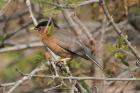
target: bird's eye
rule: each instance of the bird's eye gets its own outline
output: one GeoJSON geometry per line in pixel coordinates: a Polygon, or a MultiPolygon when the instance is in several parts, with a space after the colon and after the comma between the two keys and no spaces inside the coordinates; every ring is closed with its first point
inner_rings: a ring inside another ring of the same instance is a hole
{"type": "Polygon", "coordinates": [[[41,27],[36,28],[38,29],[39,32],[41,29],[41,27]]]}

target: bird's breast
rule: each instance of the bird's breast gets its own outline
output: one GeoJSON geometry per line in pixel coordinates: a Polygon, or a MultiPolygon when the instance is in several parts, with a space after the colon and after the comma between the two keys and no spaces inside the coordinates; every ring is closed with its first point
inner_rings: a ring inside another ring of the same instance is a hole
{"type": "Polygon", "coordinates": [[[61,41],[57,40],[58,39],[53,36],[49,37],[45,36],[46,37],[42,37],[42,40],[45,46],[49,48],[56,54],[64,58],[67,58],[71,56],[70,53],[58,45],[58,41],[59,42],[61,41]]]}

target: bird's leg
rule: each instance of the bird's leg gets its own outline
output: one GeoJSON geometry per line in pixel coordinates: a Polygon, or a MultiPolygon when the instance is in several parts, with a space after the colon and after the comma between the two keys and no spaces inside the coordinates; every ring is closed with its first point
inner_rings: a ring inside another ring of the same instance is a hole
{"type": "Polygon", "coordinates": [[[72,58],[62,58],[61,57],[60,62],[64,62],[64,63],[70,60],[72,58]]]}
{"type": "Polygon", "coordinates": [[[66,65],[66,62],[70,60],[70,58],[60,58],[56,63],[56,64],[59,63],[66,65]]]}

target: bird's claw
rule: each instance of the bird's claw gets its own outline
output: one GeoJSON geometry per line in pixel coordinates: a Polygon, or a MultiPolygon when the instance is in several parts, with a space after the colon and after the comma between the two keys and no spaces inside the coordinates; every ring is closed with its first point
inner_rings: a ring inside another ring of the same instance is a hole
{"type": "Polygon", "coordinates": [[[67,70],[66,69],[65,66],[66,68],[65,64],[66,66],[66,62],[70,60],[70,58],[64,58],[62,59],[61,59],[56,62],[56,66],[57,66],[63,71],[67,70]]]}
{"type": "Polygon", "coordinates": [[[65,65],[62,61],[58,61],[57,63],[56,61],[56,66],[60,68],[58,69],[62,69],[60,70],[65,71],[65,65]]]}

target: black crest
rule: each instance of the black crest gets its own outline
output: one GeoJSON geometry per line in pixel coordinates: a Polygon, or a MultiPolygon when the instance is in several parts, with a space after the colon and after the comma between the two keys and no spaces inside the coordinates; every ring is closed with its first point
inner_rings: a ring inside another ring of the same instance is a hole
{"type": "Polygon", "coordinates": [[[49,22],[49,20],[46,20],[39,23],[35,28],[46,27],[47,25],[50,26],[52,24],[54,25],[54,27],[60,28],[57,25],[54,20],[52,20],[49,22]],[[49,23],[49,24],[48,24],[49,23]]]}

